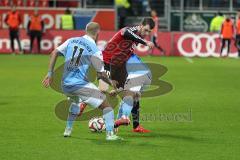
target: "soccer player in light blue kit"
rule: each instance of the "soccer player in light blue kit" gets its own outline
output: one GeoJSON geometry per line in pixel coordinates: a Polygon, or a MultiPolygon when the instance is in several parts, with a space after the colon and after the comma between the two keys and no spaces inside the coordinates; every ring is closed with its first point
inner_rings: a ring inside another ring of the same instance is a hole
{"type": "Polygon", "coordinates": [[[43,81],[43,86],[48,87],[51,82],[55,64],[57,59],[58,55],[62,55],[65,59],[64,70],[62,81],[62,89],[65,95],[71,98],[72,102],[70,106],[69,111],[66,128],[64,133],[64,137],[67,137],[71,135],[73,124],[74,121],[80,112],[79,103],[83,102],[92,106],[95,108],[99,108],[103,110],[103,117],[105,122],[106,128],[106,140],[117,140],[122,138],[115,135],[113,131],[114,127],[114,112],[112,108],[107,101],[105,96],[93,83],[89,82],[87,76],[90,65],[92,65],[96,69],[98,78],[115,87],[115,84],[108,77],[103,68],[102,53],[97,47],[96,43],[100,29],[99,23],[91,22],[86,26],[86,35],[79,37],[75,38],[71,38],[66,41],[52,52],[49,65],[49,70],[47,75],[43,81]]]}

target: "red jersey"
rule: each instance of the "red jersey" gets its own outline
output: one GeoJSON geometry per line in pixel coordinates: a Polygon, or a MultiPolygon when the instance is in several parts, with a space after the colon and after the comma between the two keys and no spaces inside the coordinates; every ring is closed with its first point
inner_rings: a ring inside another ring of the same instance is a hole
{"type": "Polygon", "coordinates": [[[140,26],[137,26],[133,27],[126,27],[117,32],[113,37],[107,44],[106,47],[103,52],[103,59],[105,63],[117,66],[119,66],[125,63],[129,58],[132,54],[135,48],[138,43],[142,43],[142,44],[146,45],[146,43],[139,35],[140,26]]]}

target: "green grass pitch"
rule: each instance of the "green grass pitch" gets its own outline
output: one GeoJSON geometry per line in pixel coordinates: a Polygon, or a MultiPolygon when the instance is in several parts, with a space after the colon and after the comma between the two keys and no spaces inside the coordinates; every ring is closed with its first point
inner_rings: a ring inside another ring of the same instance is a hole
{"type": "MultiPolygon", "coordinates": [[[[145,62],[151,61],[159,63],[167,67],[168,71],[161,79],[171,83],[175,88],[169,93],[158,97],[141,99],[141,113],[149,114],[172,113],[188,113],[191,109],[191,121],[185,121],[153,119],[141,123],[153,132],[148,134],[137,134],[131,132],[131,127],[121,127],[119,135],[126,139],[125,140],[116,142],[105,142],[105,133],[99,134],[90,133],[87,127],[87,121],[75,123],[74,130],[71,138],[64,138],[62,136],[65,126],[65,122],[57,118],[54,111],[55,105],[66,97],[50,89],[46,89],[42,87],[41,82],[46,73],[49,57],[47,56],[31,55],[24,56],[0,55],[0,160],[27,160],[31,159],[36,160],[69,160],[73,159],[78,160],[92,160],[107,159],[116,160],[120,159],[177,160],[240,160],[240,61],[236,59],[195,58],[188,60],[182,57],[170,57],[166,58],[152,57],[143,57],[145,62]]],[[[62,61],[60,59],[58,66],[62,61]]]]}

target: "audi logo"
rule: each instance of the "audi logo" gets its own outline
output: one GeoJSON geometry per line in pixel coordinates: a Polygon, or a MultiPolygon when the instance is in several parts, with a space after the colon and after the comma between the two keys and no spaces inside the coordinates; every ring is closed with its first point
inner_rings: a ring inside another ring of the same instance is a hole
{"type": "MultiPolygon", "coordinates": [[[[183,34],[179,39],[177,43],[177,46],[180,53],[181,54],[184,56],[189,57],[199,56],[200,57],[211,57],[209,56],[216,57],[220,57],[220,48],[218,47],[220,42],[216,40],[219,39],[219,35],[217,34],[209,35],[211,34],[200,34],[186,33],[188,34],[183,34]],[[187,46],[188,45],[184,45],[184,42],[189,42],[189,40],[193,40],[191,42],[191,48],[186,48],[187,46]],[[192,51],[189,51],[190,50],[192,51]]],[[[237,52],[233,52],[235,53],[229,53],[229,56],[233,57],[237,57],[237,52]]]]}

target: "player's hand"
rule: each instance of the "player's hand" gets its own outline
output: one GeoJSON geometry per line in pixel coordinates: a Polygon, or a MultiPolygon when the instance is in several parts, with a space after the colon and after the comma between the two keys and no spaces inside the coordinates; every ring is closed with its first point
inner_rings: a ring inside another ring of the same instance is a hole
{"type": "Polygon", "coordinates": [[[50,85],[52,81],[52,77],[48,75],[43,79],[42,83],[44,87],[48,88],[50,85]]]}
{"type": "Polygon", "coordinates": [[[123,88],[121,86],[120,88],[111,90],[109,93],[109,95],[114,97],[118,95],[119,93],[123,91],[123,88]]]}
{"type": "Polygon", "coordinates": [[[110,91],[109,94],[111,96],[115,96],[119,94],[119,93],[123,91],[123,88],[121,87],[117,89],[115,89],[110,91]]]}
{"type": "Polygon", "coordinates": [[[146,42],[146,43],[149,48],[152,49],[154,46],[153,42],[149,41],[146,42]]]}
{"type": "Polygon", "coordinates": [[[118,93],[118,91],[116,90],[111,90],[109,93],[110,96],[115,97],[118,93]]]}

